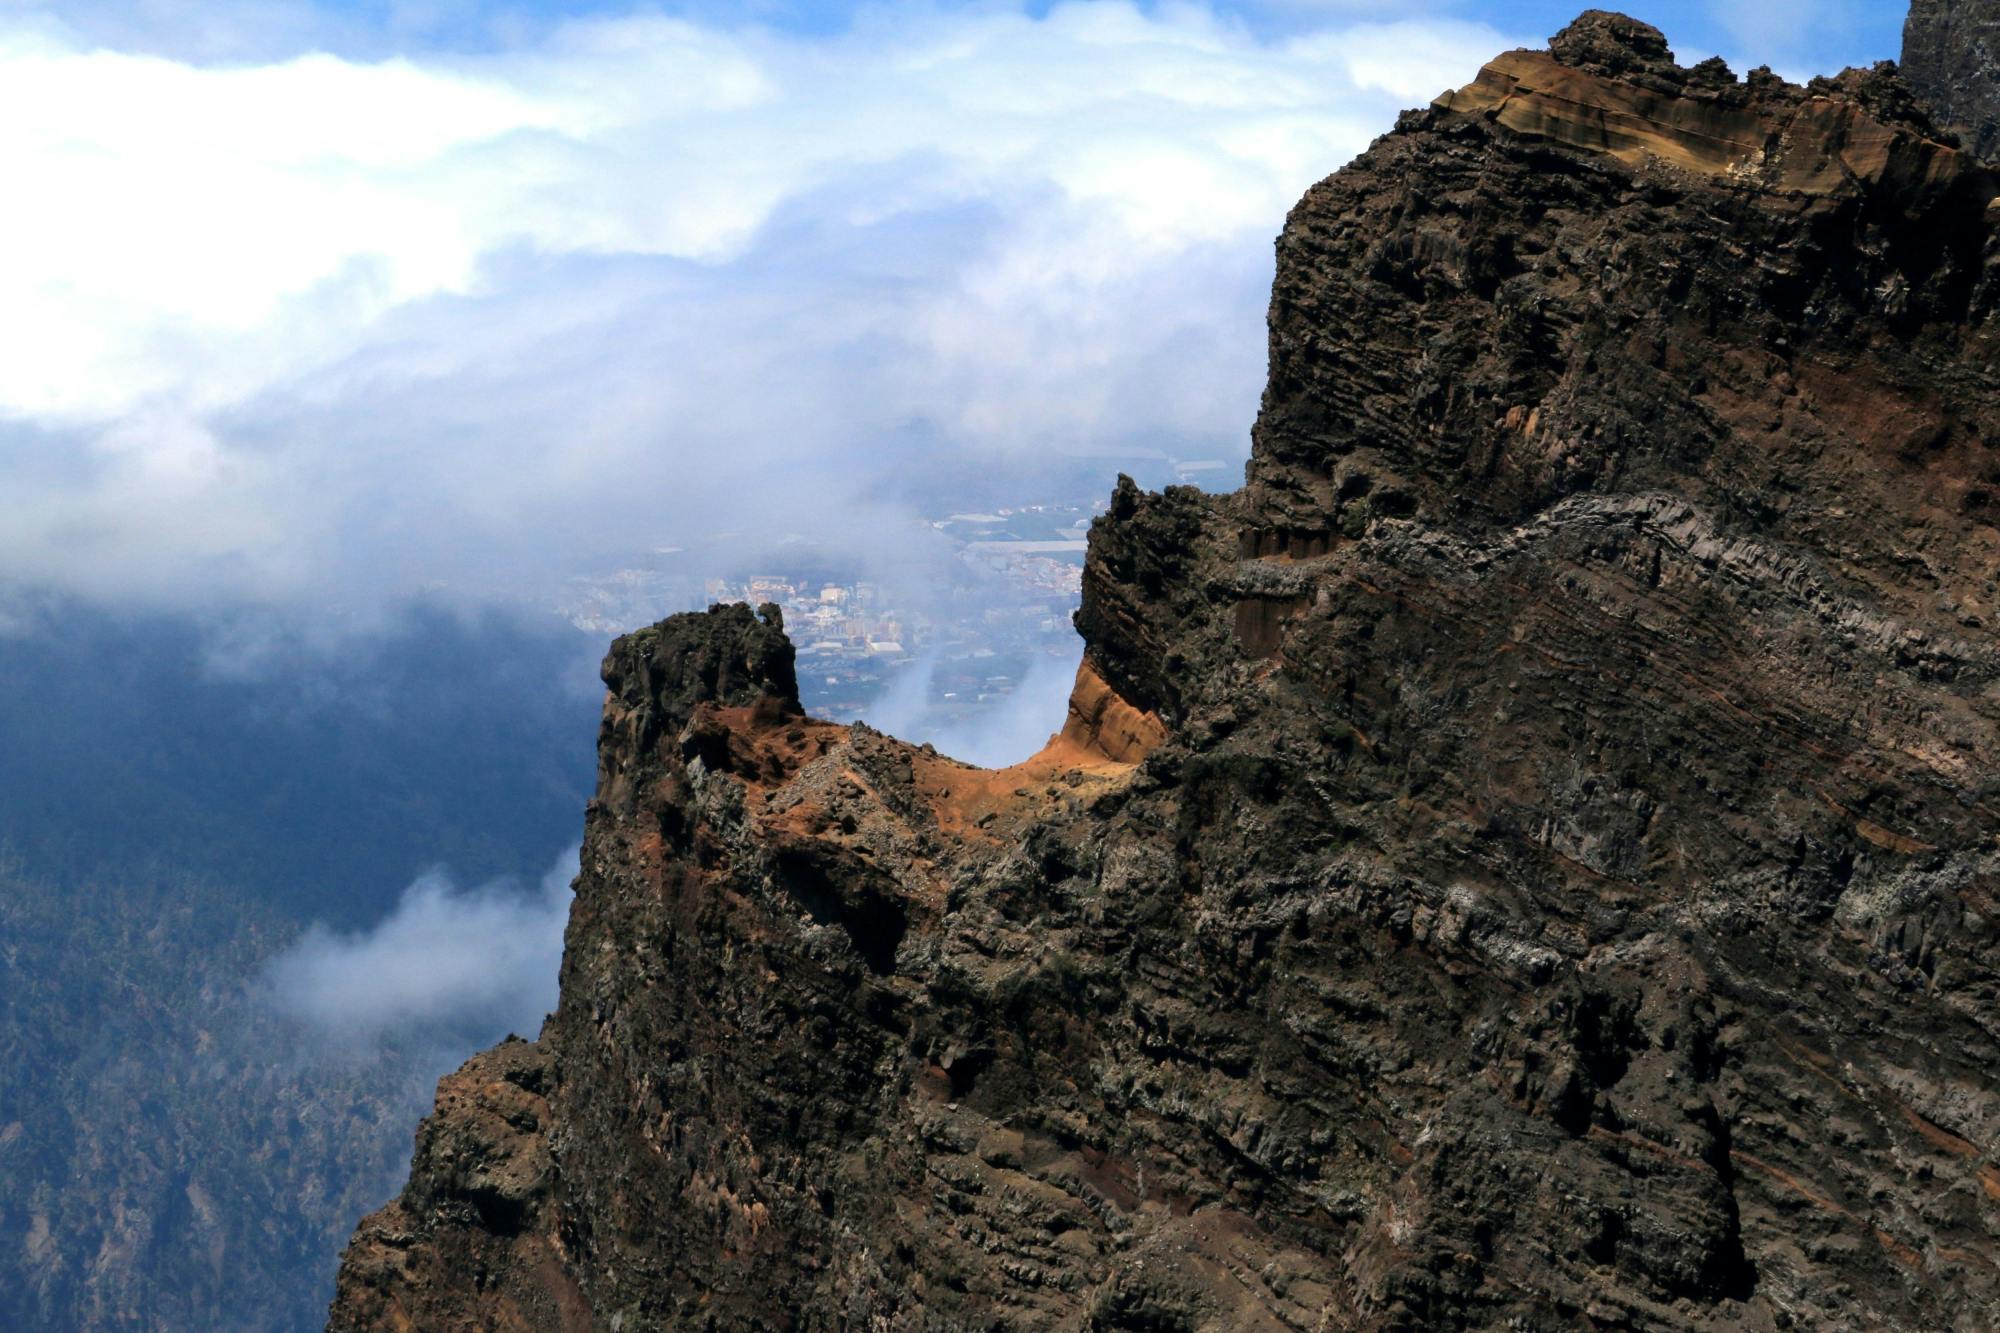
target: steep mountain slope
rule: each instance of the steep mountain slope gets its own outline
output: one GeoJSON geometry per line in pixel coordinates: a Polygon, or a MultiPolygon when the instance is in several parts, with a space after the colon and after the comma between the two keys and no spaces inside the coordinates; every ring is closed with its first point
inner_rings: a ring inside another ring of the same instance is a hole
{"type": "Polygon", "coordinates": [[[343,1263],[332,1327],[371,1328],[1991,1328],[2000,1318],[2000,974],[2000,553],[1994,175],[1946,143],[1890,67],[1811,84],[1675,64],[1655,29],[1593,10],[1539,51],[1509,52],[1305,195],[1279,238],[1267,388],[1241,493],[1120,490],[1093,532],[1078,626],[1087,645],[1068,724],[1042,757],[996,773],[802,714],[782,627],[739,606],[672,620],[616,643],[558,1012],[537,1042],[509,1042],[444,1082],[402,1198],[361,1225],[343,1263]]]}
{"type": "Polygon", "coordinates": [[[2000,7],[1991,0],[1914,0],[1905,24],[1902,73],[1940,122],[1963,130],[1967,148],[1991,159],[2000,148],[2000,7]]]}
{"type": "Polygon", "coordinates": [[[357,1212],[391,1189],[407,1156],[408,1128],[440,1070],[507,1030],[500,1019],[463,1031],[408,1030],[334,1051],[321,1031],[288,1017],[259,986],[263,969],[313,919],[349,926],[380,920],[414,876],[439,863],[474,881],[545,868],[574,838],[574,811],[590,790],[587,745],[596,700],[563,684],[590,644],[567,626],[511,617],[472,619],[422,608],[306,652],[287,634],[227,635],[186,615],[117,613],[71,601],[0,597],[0,1072],[0,1329],[298,1330],[322,1323],[338,1248],[357,1212]]]}

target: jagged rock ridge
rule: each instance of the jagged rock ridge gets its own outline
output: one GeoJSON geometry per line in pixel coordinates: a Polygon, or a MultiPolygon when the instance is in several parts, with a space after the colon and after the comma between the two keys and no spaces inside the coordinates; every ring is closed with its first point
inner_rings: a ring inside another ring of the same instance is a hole
{"type": "Polygon", "coordinates": [[[1995,376],[1994,176],[1946,142],[1890,66],[1810,84],[1675,64],[1656,30],[1593,10],[1539,52],[1509,52],[1305,195],[1279,238],[1267,388],[1241,493],[1120,489],[1093,529],[1078,623],[1087,647],[1070,720],[1043,756],[998,773],[800,714],[781,626],[740,606],[673,620],[617,643],[559,1009],[537,1043],[509,1043],[445,1082],[401,1200],[361,1224],[342,1271],[334,1328],[1989,1329],[2000,1316],[2000,1050],[1993,951],[2000,931],[2000,385],[1995,376]]]}

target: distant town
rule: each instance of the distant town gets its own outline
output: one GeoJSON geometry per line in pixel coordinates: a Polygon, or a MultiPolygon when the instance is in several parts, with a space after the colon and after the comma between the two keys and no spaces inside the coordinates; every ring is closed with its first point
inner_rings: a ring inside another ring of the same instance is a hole
{"type": "Polygon", "coordinates": [[[921,670],[932,709],[969,714],[1011,694],[1038,659],[1073,657],[1079,647],[1070,619],[1078,604],[1088,526],[1098,505],[1043,503],[943,515],[925,521],[954,567],[895,582],[857,577],[810,554],[791,562],[766,556],[752,572],[698,579],[692,570],[702,555],[669,548],[630,566],[577,581],[564,613],[575,625],[598,633],[617,634],[676,611],[735,601],[778,604],[797,650],[801,693],[814,713],[843,721],[861,716],[898,677],[921,670]]]}

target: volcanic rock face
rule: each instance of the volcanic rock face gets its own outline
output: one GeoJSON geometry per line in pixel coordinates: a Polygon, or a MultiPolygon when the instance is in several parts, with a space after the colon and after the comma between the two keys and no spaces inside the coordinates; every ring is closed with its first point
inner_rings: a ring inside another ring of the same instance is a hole
{"type": "Polygon", "coordinates": [[[800,714],[780,626],[739,607],[674,619],[617,643],[558,1010],[537,1044],[509,1043],[445,1082],[402,1199],[363,1223],[344,1261],[334,1328],[1991,1329],[2000,1315],[2000,527],[1994,177],[1945,142],[1888,68],[1800,86],[1674,63],[1653,29],[1593,12],[1540,52],[1510,52],[1306,194],[1279,238],[1267,390],[1243,492],[1119,490],[1093,530],[1078,624],[1088,647],[1069,721],[1043,756],[998,773],[800,714]]]}
{"type": "Polygon", "coordinates": [[[2000,4],[1992,0],[1914,0],[1905,25],[1902,67],[1907,80],[1942,122],[1965,129],[1966,146],[1986,159],[2000,155],[2000,4]]]}

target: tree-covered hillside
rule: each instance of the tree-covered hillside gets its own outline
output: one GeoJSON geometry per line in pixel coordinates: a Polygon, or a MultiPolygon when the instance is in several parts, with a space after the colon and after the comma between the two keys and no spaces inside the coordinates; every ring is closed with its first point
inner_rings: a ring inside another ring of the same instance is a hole
{"type": "Polygon", "coordinates": [[[415,610],[383,629],[316,644],[159,615],[135,620],[67,605],[41,608],[0,640],[0,1032],[0,1328],[295,1330],[320,1326],[337,1253],[355,1219],[394,1192],[407,1161],[410,1131],[437,1075],[499,1031],[442,1032],[415,1022],[336,1042],[273,1004],[264,970],[314,920],[353,930],[381,919],[416,874],[444,865],[463,882],[539,875],[577,834],[594,760],[596,643],[561,626],[415,610]]]}

